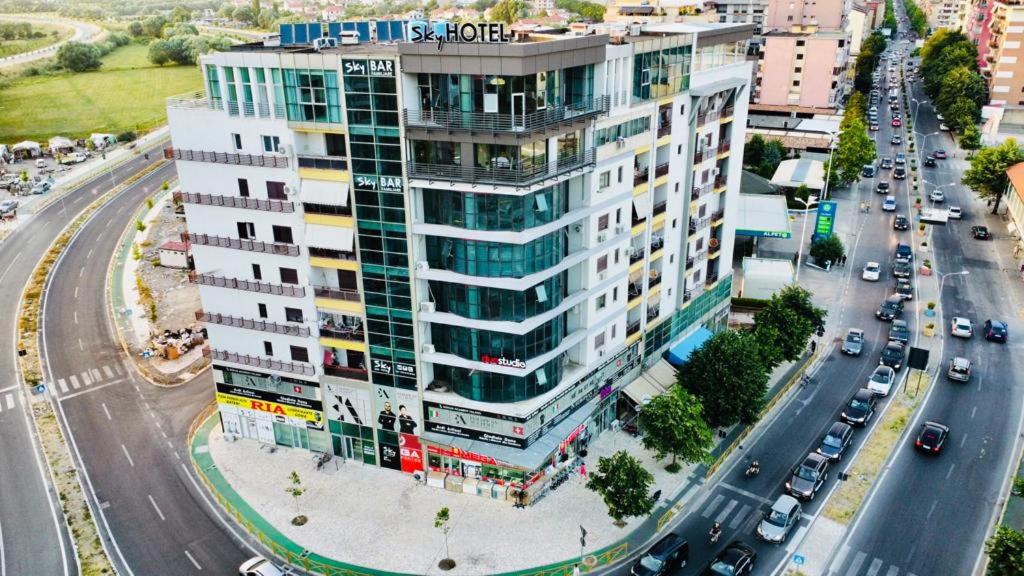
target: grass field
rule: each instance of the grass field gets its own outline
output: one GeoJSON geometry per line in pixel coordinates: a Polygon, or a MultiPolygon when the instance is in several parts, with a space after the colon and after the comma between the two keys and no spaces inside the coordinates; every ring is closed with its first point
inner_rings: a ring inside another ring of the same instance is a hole
{"type": "Polygon", "coordinates": [[[155,67],[146,59],[147,47],[133,44],[119,49],[104,57],[102,70],[90,73],[22,78],[13,81],[0,92],[0,142],[9,144],[28,139],[45,143],[50,136],[83,137],[95,132],[116,134],[126,130],[145,130],[165,122],[165,97],[202,88],[202,78],[198,68],[190,66],[155,67]]]}
{"type": "Polygon", "coordinates": [[[44,33],[45,37],[25,40],[0,41],[0,58],[32,51],[54,44],[59,41],[71,37],[74,33],[74,29],[66,26],[43,25],[32,22],[33,29],[44,33]],[[56,37],[49,35],[55,31],[59,34],[56,37]]]}

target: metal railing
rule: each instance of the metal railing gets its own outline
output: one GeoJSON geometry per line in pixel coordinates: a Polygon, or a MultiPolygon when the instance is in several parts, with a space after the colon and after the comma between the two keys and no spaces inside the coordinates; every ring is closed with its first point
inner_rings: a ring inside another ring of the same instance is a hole
{"type": "Polygon", "coordinates": [[[635,249],[631,252],[630,257],[630,265],[642,259],[646,256],[646,250],[641,248],[642,249],[635,249]]]}
{"type": "Polygon", "coordinates": [[[257,281],[243,280],[235,278],[228,278],[206,274],[198,274],[194,272],[189,275],[190,282],[202,285],[227,288],[259,293],[295,297],[305,297],[305,288],[297,285],[290,285],[274,284],[257,281]]]}
{"type": "Polygon", "coordinates": [[[657,129],[657,137],[662,137],[666,135],[670,134],[672,129],[671,122],[659,125],[657,129]]]}
{"type": "Polygon", "coordinates": [[[311,214],[335,215],[342,216],[352,216],[353,214],[351,204],[345,206],[314,203],[308,203],[304,202],[303,207],[305,212],[311,214]]]}
{"type": "Polygon", "coordinates": [[[498,185],[527,186],[577,170],[592,167],[595,161],[595,150],[591,149],[586,151],[561,156],[554,165],[546,162],[540,165],[520,168],[491,166],[487,167],[452,165],[424,164],[408,162],[409,177],[419,179],[491,184],[498,185]]]}
{"type": "Polygon", "coordinates": [[[334,249],[316,247],[312,246],[308,246],[309,256],[314,257],[328,258],[333,259],[351,261],[355,262],[357,259],[355,253],[334,249]]]}
{"type": "Polygon", "coordinates": [[[720,143],[717,149],[716,156],[730,151],[730,143],[727,141],[720,143]]]}
{"type": "Polygon", "coordinates": [[[647,321],[651,321],[657,318],[660,313],[660,306],[654,307],[649,309],[647,313],[647,321]]]}
{"type": "Polygon", "coordinates": [[[288,159],[284,156],[254,155],[248,154],[227,153],[171,148],[165,148],[164,153],[165,158],[177,160],[251,166],[279,168],[288,168],[288,159]]]}
{"type": "Polygon", "coordinates": [[[698,218],[693,218],[691,217],[689,225],[689,230],[691,234],[696,232],[702,230],[710,225],[711,219],[710,217],[698,218]]]}
{"type": "Polygon", "coordinates": [[[696,151],[694,155],[694,163],[700,163],[704,161],[709,160],[715,157],[717,153],[717,148],[709,146],[703,148],[696,151]]]}
{"type": "Polygon", "coordinates": [[[724,217],[724,210],[719,210],[712,214],[711,218],[713,223],[717,222],[723,219],[724,217]]]}
{"type": "Polygon", "coordinates": [[[708,254],[707,249],[701,249],[694,254],[694,258],[697,263],[707,260],[708,254]]]}
{"type": "Polygon", "coordinates": [[[315,297],[321,297],[347,301],[358,302],[360,301],[360,296],[358,291],[353,289],[346,289],[323,286],[318,286],[314,285],[313,289],[315,297]]]}
{"type": "Polygon", "coordinates": [[[701,197],[710,193],[713,189],[713,183],[709,182],[704,184],[699,185],[692,188],[691,196],[691,200],[697,200],[701,197]]]}
{"type": "Polygon", "coordinates": [[[723,177],[719,177],[714,180],[713,188],[716,189],[721,188],[726,186],[726,179],[723,177]]]}
{"type": "Polygon", "coordinates": [[[658,164],[655,168],[655,178],[668,174],[669,168],[669,162],[664,162],[666,163],[658,164]]]}
{"type": "Polygon", "coordinates": [[[720,119],[732,117],[734,113],[734,106],[725,106],[720,112],[720,119]]]}
{"type": "Polygon", "coordinates": [[[348,158],[339,156],[300,155],[297,155],[297,159],[298,167],[303,168],[309,168],[331,170],[348,170],[348,158]]]}
{"type": "Polygon", "coordinates": [[[368,380],[368,375],[367,370],[363,369],[337,365],[332,365],[324,364],[323,367],[324,373],[331,376],[362,380],[368,380]]]}
{"type": "Polygon", "coordinates": [[[643,171],[635,171],[634,175],[633,186],[635,187],[639,185],[648,181],[649,171],[646,167],[643,171]]]}
{"type": "Polygon", "coordinates": [[[174,192],[174,200],[186,203],[258,210],[271,212],[290,213],[294,212],[294,204],[288,201],[272,200],[264,200],[246,197],[226,196],[185,192],[174,192]]]}
{"type": "Polygon", "coordinates": [[[292,256],[298,256],[300,252],[298,245],[282,243],[270,243],[248,239],[243,239],[192,233],[182,233],[183,239],[193,244],[263,253],[268,254],[292,256]]]}
{"type": "Polygon", "coordinates": [[[652,215],[658,215],[665,212],[667,207],[667,200],[654,204],[652,211],[652,215]]]}
{"type": "Polygon", "coordinates": [[[199,309],[195,314],[196,321],[234,327],[290,336],[307,337],[311,334],[310,329],[304,326],[284,324],[223,315],[218,313],[207,313],[199,309]]]}
{"type": "Polygon", "coordinates": [[[224,110],[223,100],[219,98],[208,98],[205,91],[200,90],[166,98],[166,104],[168,108],[185,109],[207,109],[224,110]]]}
{"type": "Polygon", "coordinates": [[[407,127],[456,131],[483,132],[529,132],[586,119],[607,113],[610,107],[610,97],[602,96],[584,102],[560,106],[553,106],[530,113],[516,115],[509,113],[466,112],[454,109],[403,110],[404,122],[407,127]]]}
{"type": "Polygon", "coordinates": [[[319,328],[319,336],[355,341],[363,341],[365,332],[361,326],[357,328],[349,329],[344,329],[332,328],[325,326],[319,328]]]}
{"type": "Polygon", "coordinates": [[[685,265],[685,269],[687,270],[691,269],[694,265],[696,260],[692,257],[687,257],[686,260],[685,265]]]}
{"type": "Polygon", "coordinates": [[[640,330],[641,321],[639,319],[627,324],[627,337],[631,336],[636,333],[640,330]]]}
{"type": "Polygon", "coordinates": [[[660,284],[662,280],[662,277],[659,273],[657,276],[653,276],[649,277],[648,282],[648,287],[649,289],[660,284]]]}
{"type": "Polygon", "coordinates": [[[314,376],[316,373],[314,366],[306,363],[292,362],[281,361],[263,357],[248,355],[243,355],[226,351],[206,348],[202,351],[204,356],[211,359],[284,372],[309,376],[314,376]]]}
{"type": "Polygon", "coordinates": [[[714,110],[698,116],[697,123],[698,127],[704,126],[706,124],[710,122],[714,122],[718,120],[720,116],[720,111],[714,110]]]}
{"type": "Polygon", "coordinates": [[[275,118],[285,118],[285,106],[282,104],[276,104],[272,105],[262,102],[226,101],[226,108],[230,116],[238,116],[267,118],[271,118],[271,109],[274,113],[275,118]]]}
{"type": "Polygon", "coordinates": [[[718,281],[719,277],[718,273],[715,273],[708,276],[705,281],[705,285],[709,286],[713,284],[718,281]]]}

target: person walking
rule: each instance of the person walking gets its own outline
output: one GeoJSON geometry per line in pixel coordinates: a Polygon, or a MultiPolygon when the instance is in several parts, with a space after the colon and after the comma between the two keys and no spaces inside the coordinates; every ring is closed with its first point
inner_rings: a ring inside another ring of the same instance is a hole
{"type": "Polygon", "coordinates": [[[578,562],[577,564],[574,564],[573,570],[572,572],[572,576],[580,576],[581,574],[578,562]]]}

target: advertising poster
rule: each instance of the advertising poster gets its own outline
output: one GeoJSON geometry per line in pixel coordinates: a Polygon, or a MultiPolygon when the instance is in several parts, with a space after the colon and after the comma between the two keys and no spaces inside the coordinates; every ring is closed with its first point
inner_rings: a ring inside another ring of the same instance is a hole
{"type": "Polygon", "coordinates": [[[419,434],[421,419],[418,392],[382,386],[375,386],[375,421],[378,429],[403,434],[419,434]]]}
{"type": "Polygon", "coordinates": [[[418,471],[424,471],[424,466],[422,448],[417,436],[410,434],[400,434],[400,441],[401,471],[412,474],[418,471]]]}
{"type": "Polygon", "coordinates": [[[363,426],[371,426],[371,412],[370,391],[338,384],[327,384],[325,388],[324,401],[326,408],[328,419],[363,426]]]}
{"type": "Polygon", "coordinates": [[[401,470],[402,467],[401,462],[399,447],[391,444],[381,442],[379,444],[380,458],[380,465],[386,468],[397,470],[401,470]]]}

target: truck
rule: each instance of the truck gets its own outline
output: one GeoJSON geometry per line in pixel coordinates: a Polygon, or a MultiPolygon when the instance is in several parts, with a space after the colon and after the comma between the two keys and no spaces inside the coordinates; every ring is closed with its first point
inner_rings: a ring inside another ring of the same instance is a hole
{"type": "Polygon", "coordinates": [[[59,157],[59,164],[66,165],[73,164],[77,164],[85,161],[89,158],[85,153],[79,152],[74,152],[72,153],[66,154],[59,157]]]}

